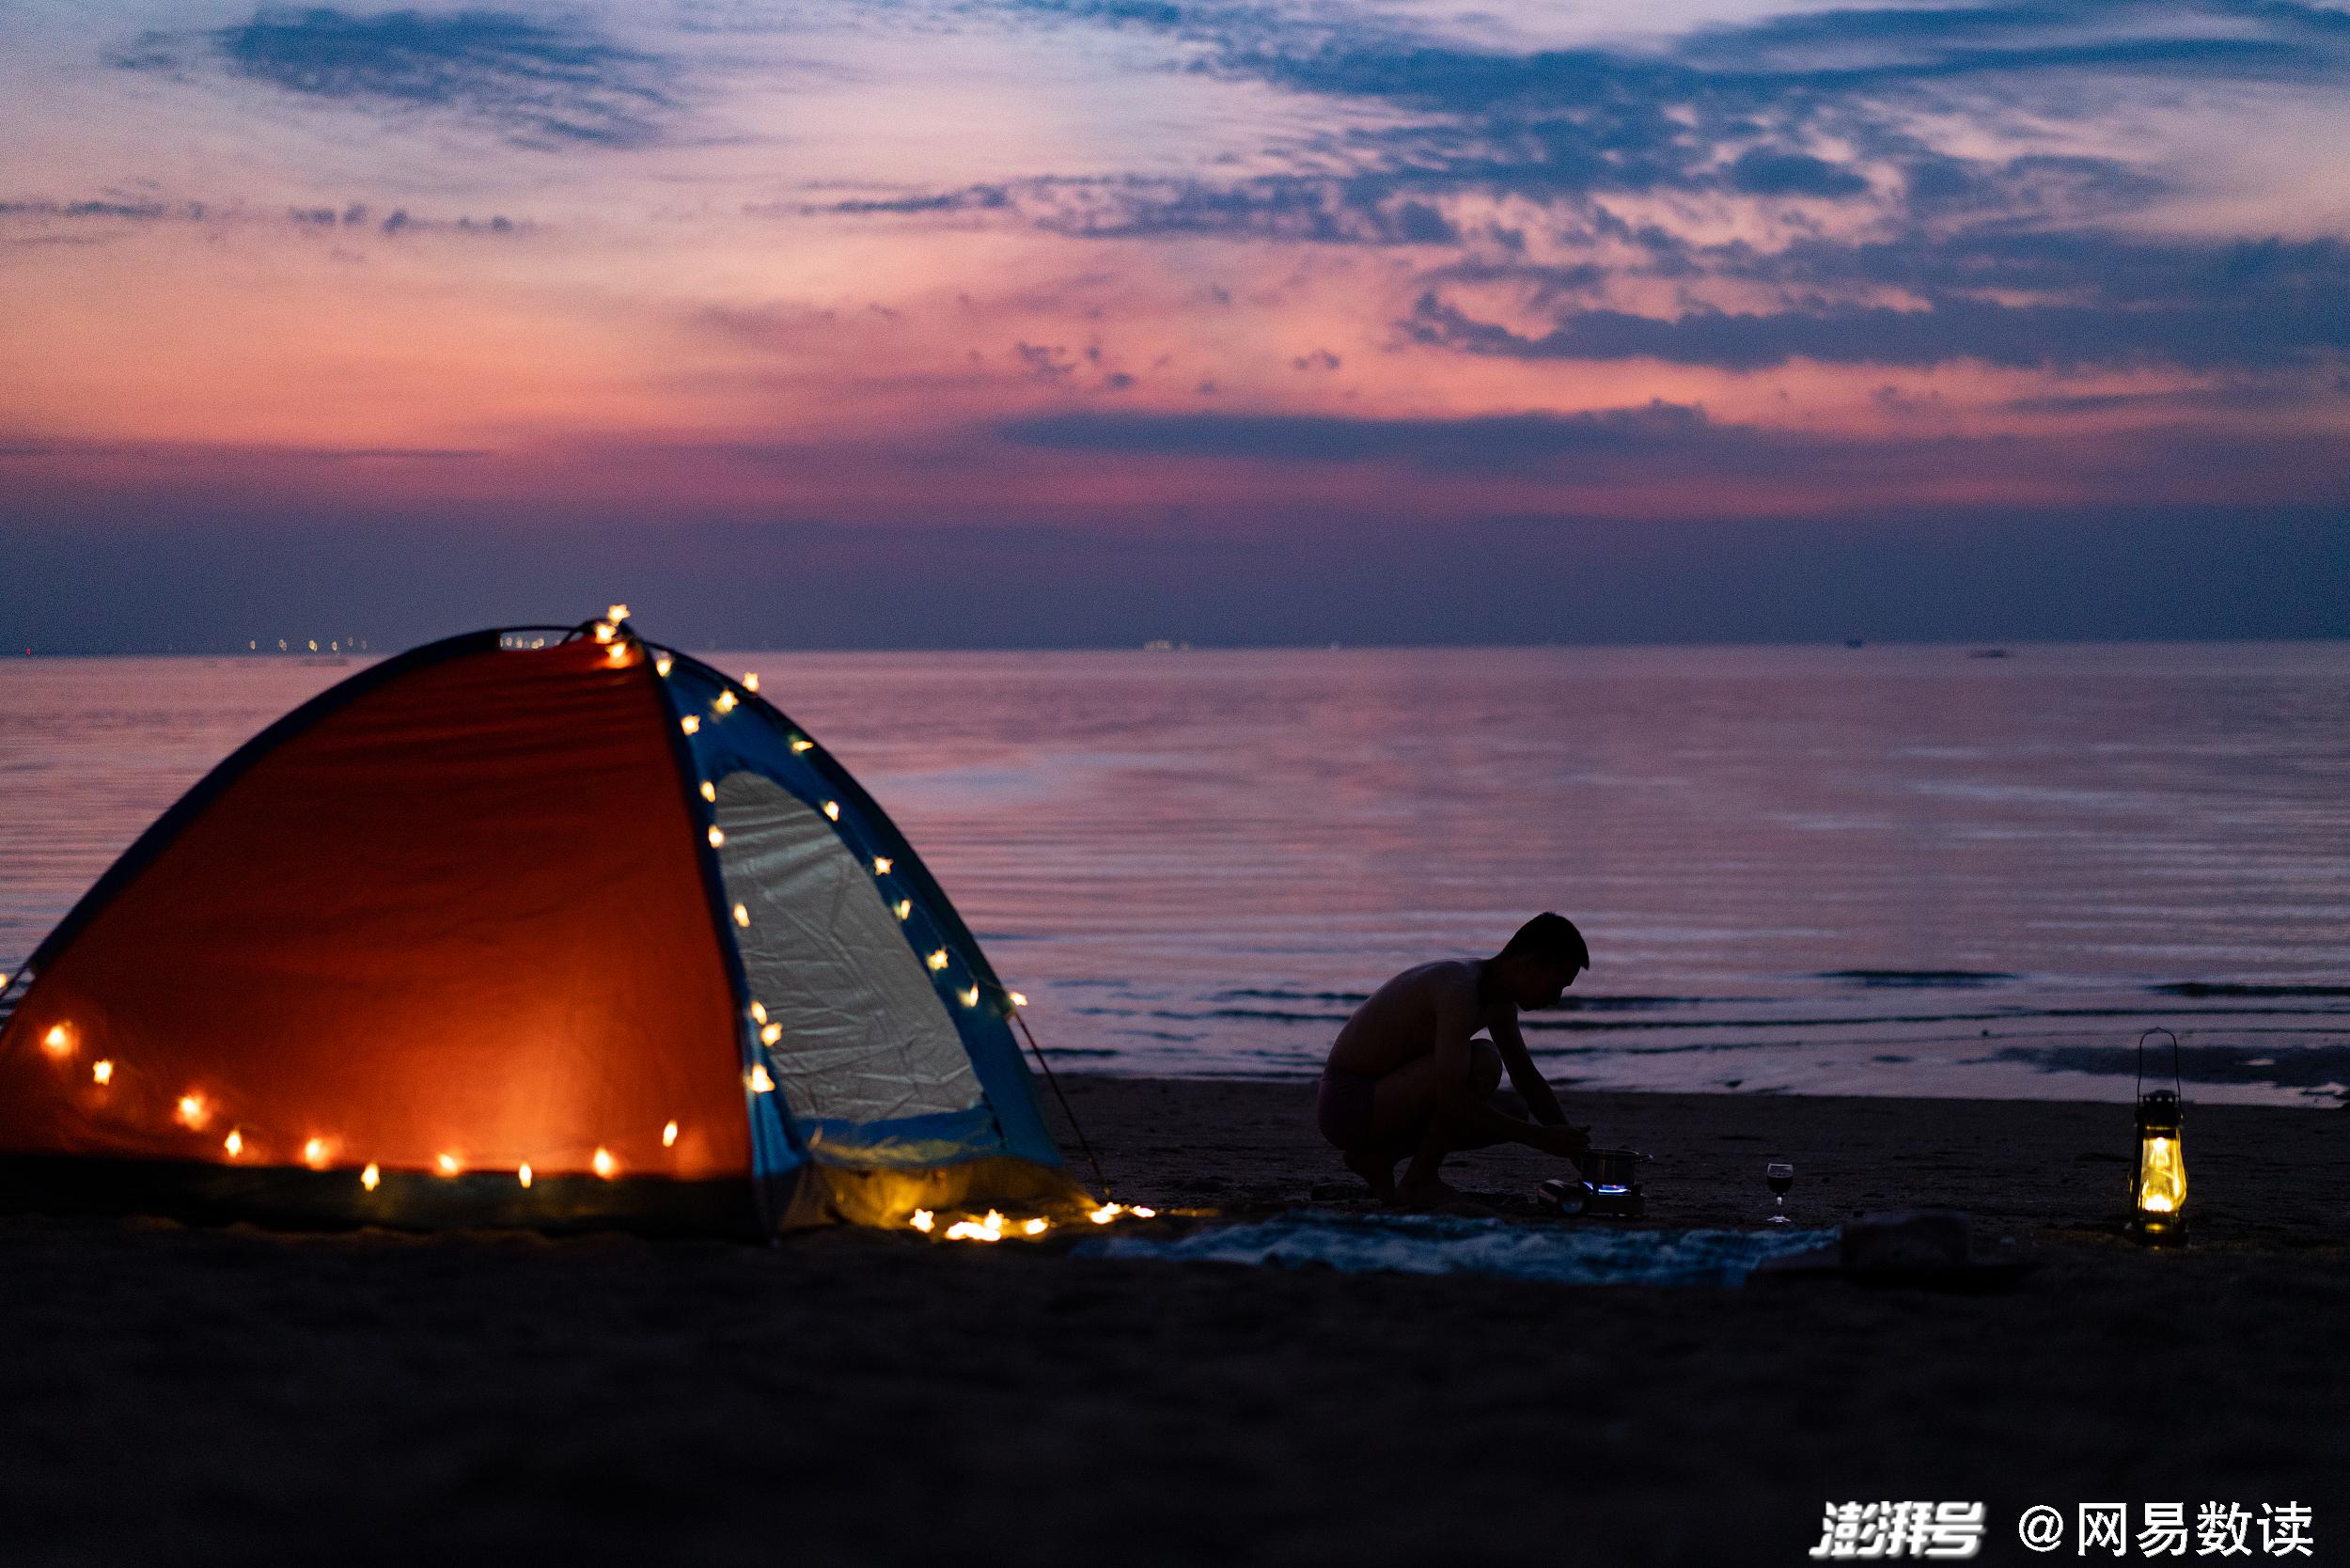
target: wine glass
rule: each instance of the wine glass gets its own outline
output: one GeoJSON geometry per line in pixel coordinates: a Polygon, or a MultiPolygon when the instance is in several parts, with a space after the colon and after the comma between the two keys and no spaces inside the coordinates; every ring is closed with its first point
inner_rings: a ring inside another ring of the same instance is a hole
{"type": "Polygon", "coordinates": [[[1783,1212],[1784,1195],[1791,1189],[1794,1177],[1794,1167],[1791,1162],[1774,1161],[1766,1165],[1766,1182],[1774,1195],[1775,1212],[1766,1217],[1766,1223],[1783,1225],[1792,1223],[1783,1212]]]}

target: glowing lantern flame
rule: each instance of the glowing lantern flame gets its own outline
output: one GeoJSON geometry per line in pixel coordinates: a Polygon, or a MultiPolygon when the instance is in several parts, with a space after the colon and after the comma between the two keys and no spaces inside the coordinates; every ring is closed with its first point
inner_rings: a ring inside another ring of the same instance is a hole
{"type": "Polygon", "coordinates": [[[916,1209],[910,1218],[910,1225],[918,1231],[928,1233],[934,1228],[934,1216],[932,1211],[925,1209],[916,1209]]]}
{"type": "Polygon", "coordinates": [[[687,714],[681,718],[681,727],[683,733],[689,736],[697,734],[700,727],[700,721],[698,715],[687,714]]]}
{"type": "Polygon", "coordinates": [[[322,1168],[327,1162],[329,1151],[324,1141],[317,1137],[306,1141],[302,1152],[305,1164],[313,1168],[322,1168]]]}
{"type": "Polygon", "coordinates": [[[363,1187],[369,1192],[375,1190],[380,1183],[380,1173],[378,1166],[370,1162],[363,1170],[361,1178],[363,1187]]]}
{"type": "Polygon", "coordinates": [[[606,1180],[612,1179],[617,1174],[617,1161],[607,1149],[600,1146],[595,1151],[591,1160],[591,1166],[596,1175],[606,1180]]]}
{"type": "Polygon", "coordinates": [[[439,1174],[445,1177],[453,1177],[459,1174],[462,1168],[462,1163],[453,1152],[442,1152],[436,1156],[436,1168],[439,1174]]]}
{"type": "Polygon", "coordinates": [[[714,803],[716,799],[716,792],[713,784],[705,780],[698,789],[702,798],[707,802],[714,803]]]}
{"type": "Polygon", "coordinates": [[[713,848],[717,848],[724,844],[726,837],[723,831],[717,826],[713,824],[708,830],[708,841],[713,848]]]}
{"type": "Polygon", "coordinates": [[[192,1093],[183,1096],[178,1101],[175,1111],[176,1118],[185,1125],[193,1129],[200,1128],[208,1117],[208,1109],[201,1096],[192,1093]]]}
{"type": "Polygon", "coordinates": [[[114,1071],[113,1061],[106,1059],[102,1059],[93,1064],[92,1072],[93,1081],[102,1086],[109,1084],[114,1071]]]}
{"type": "Polygon", "coordinates": [[[887,857],[876,856],[873,862],[874,870],[877,875],[886,875],[890,873],[893,862],[887,857]]]}
{"type": "Polygon", "coordinates": [[[2142,1144],[2138,1184],[2138,1207],[2145,1213],[2173,1215],[2183,1207],[2186,1195],[2186,1179],[2180,1138],[2157,1136],[2146,1138],[2142,1144]]]}
{"type": "Polygon", "coordinates": [[[945,970],[948,963],[948,954],[945,949],[934,950],[926,957],[927,966],[933,971],[945,970]]]}
{"type": "Polygon", "coordinates": [[[663,1128],[662,1140],[664,1147],[674,1147],[678,1137],[680,1125],[674,1121],[669,1121],[663,1128]]]}
{"type": "Polygon", "coordinates": [[[761,1093],[771,1092],[775,1087],[772,1079],[763,1064],[753,1066],[748,1077],[749,1088],[755,1092],[761,1093]]]}
{"type": "Polygon", "coordinates": [[[519,1167],[517,1173],[519,1184],[526,1189],[532,1186],[534,1179],[534,1173],[529,1164],[525,1162],[519,1167]]]}
{"type": "Polygon", "coordinates": [[[829,820],[837,823],[839,819],[840,813],[838,805],[836,801],[828,800],[823,803],[822,808],[825,815],[829,820]]]}
{"type": "Polygon", "coordinates": [[[237,1157],[243,1152],[244,1145],[240,1131],[232,1129],[224,1141],[224,1148],[231,1158],[237,1157]]]}

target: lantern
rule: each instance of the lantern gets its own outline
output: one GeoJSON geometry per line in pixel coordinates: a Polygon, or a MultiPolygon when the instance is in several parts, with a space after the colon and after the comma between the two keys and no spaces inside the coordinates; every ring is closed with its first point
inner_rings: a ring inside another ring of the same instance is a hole
{"type": "Polygon", "coordinates": [[[2131,1212],[2130,1231],[2142,1243],[2152,1246],[2178,1245],[2186,1240],[2187,1226],[2184,1211],[2187,1191],[2183,1148],[2178,1041],[2170,1030],[2158,1028],[2145,1031],[2138,1043],[2137,1122],[2138,1145],[2130,1188],[2131,1212]],[[2143,1055],[2145,1039],[2154,1033],[2164,1033],[2170,1041],[2173,1056],[2173,1089],[2146,1091],[2143,1086],[2143,1055]]]}

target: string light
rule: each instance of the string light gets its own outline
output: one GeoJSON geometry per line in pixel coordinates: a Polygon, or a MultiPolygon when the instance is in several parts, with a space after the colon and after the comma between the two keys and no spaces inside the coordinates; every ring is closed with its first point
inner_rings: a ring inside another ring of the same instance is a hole
{"type": "Polygon", "coordinates": [[[877,875],[886,875],[890,873],[893,862],[890,858],[886,857],[876,856],[873,861],[874,870],[877,875]]]}
{"type": "Polygon", "coordinates": [[[1090,1221],[1097,1225],[1110,1224],[1122,1210],[1122,1206],[1114,1202],[1106,1202],[1100,1207],[1089,1212],[1088,1216],[1090,1221]]]}
{"type": "Polygon", "coordinates": [[[713,849],[722,846],[726,840],[726,837],[722,829],[714,824],[708,829],[707,837],[708,841],[713,849]]]}
{"type": "Polygon", "coordinates": [[[324,1141],[317,1137],[312,1137],[306,1141],[303,1150],[303,1158],[306,1164],[313,1168],[322,1168],[327,1162],[328,1149],[324,1141]]]}
{"type": "Polygon", "coordinates": [[[925,1209],[915,1209],[908,1223],[918,1231],[928,1233],[933,1229],[935,1221],[932,1211],[925,1209]]]}
{"type": "Polygon", "coordinates": [[[175,1113],[178,1120],[192,1129],[200,1129],[208,1117],[207,1107],[201,1096],[191,1093],[183,1096],[178,1101],[175,1113]]]}
{"type": "Polygon", "coordinates": [[[926,957],[927,966],[933,971],[945,970],[948,963],[948,954],[944,948],[934,950],[926,957]]]}
{"type": "Polygon", "coordinates": [[[766,1045],[773,1046],[779,1043],[783,1030],[780,1023],[772,1023],[765,1026],[760,1032],[760,1041],[766,1045]]]}
{"type": "Polygon", "coordinates": [[[722,690],[717,698],[714,705],[720,716],[729,713],[738,705],[736,698],[730,690],[722,690]]]}
{"type": "Polygon", "coordinates": [[[828,800],[823,803],[822,809],[827,818],[837,823],[839,819],[840,813],[837,801],[828,800]]]}
{"type": "Polygon", "coordinates": [[[442,1152],[436,1156],[436,1168],[439,1174],[445,1177],[453,1177],[459,1174],[462,1168],[462,1163],[453,1152],[442,1152]]]}
{"type": "Polygon", "coordinates": [[[700,795],[706,802],[714,803],[716,799],[716,792],[714,785],[708,781],[703,781],[699,787],[700,795]]]}
{"type": "Polygon", "coordinates": [[[979,998],[979,989],[976,984],[968,988],[958,992],[958,996],[965,1008],[977,1008],[979,998]]]}
{"type": "Polygon", "coordinates": [[[92,1074],[94,1081],[102,1086],[109,1084],[114,1071],[114,1063],[109,1059],[102,1059],[93,1064],[92,1074]]]}
{"type": "Polygon", "coordinates": [[[775,1086],[763,1063],[753,1067],[748,1076],[748,1083],[751,1090],[758,1093],[767,1093],[772,1091],[775,1086]]]}
{"type": "Polygon", "coordinates": [[[616,625],[628,619],[630,615],[629,606],[624,604],[614,604],[607,607],[606,618],[616,625]]]}
{"type": "Polygon", "coordinates": [[[681,718],[681,727],[683,733],[689,736],[697,734],[700,727],[700,720],[697,715],[688,714],[681,718]]]}
{"type": "Polygon", "coordinates": [[[901,899],[894,907],[895,916],[902,922],[908,919],[912,912],[911,901],[906,899],[901,899]]]}
{"type": "Polygon", "coordinates": [[[805,752],[813,748],[814,743],[807,738],[796,735],[791,738],[790,746],[791,750],[796,754],[805,752]]]}
{"type": "Polygon", "coordinates": [[[12,979],[11,975],[6,972],[0,972],[0,990],[5,990],[12,979]]]}
{"type": "Polygon", "coordinates": [[[1007,993],[1010,1003],[1016,1008],[1024,1008],[1027,1005],[1028,999],[1023,993],[1016,991],[1010,991],[1007,993]]]}
{"type": "Polygon", "coordinates": [[[755,999],[750,1003],[749,1011],[754,1020],[764,1025],[768,1019],[767,1011],[760,1001],[755,999]]]}
{"type": "Polygon", "coordinates": [[[617,1162],[608,1149],[599,1146],[592,1156],[591,1167],[598,1177],[609,1180],[617,1174],[617,1162]]]}
{"type": "Polygon", "coordinates": [[[243,1144],[240,1130],[232,1129],[224,1141],[224,1148],[232,1159],[243,1153],[243,1144]]]}
{"type": "Polygon", "coordinates": [[[980,1221],[958,1221],[945,1231],[948,1240],[979,1240],[994,1243],[1002,1239],[1006,1219],[998,1211],[991,1209],[980,1221]]]}
{"type": "Polygon", "coordinates": [[[629,659],[629,646],[624,639],[611,643],[606,653],[609,663],[616,666],[625,666],[629,659]]]}
{"type": "Polygon", "coordinates": [[[67,1026],[61,1023],[52,1027],[43,1037],[42,1044],[51,1054],[61,1057],[70,1055],[73,1049],[71,1035],[67,1026]]]}
{"type": "Polygon", "coordinates": [[[679,1134],[679,1124],[673,1120],[665,1124],[662,1135],[663,1147],[674,1147],[679,1134]]]}
{"type": "Polygon", "coordinates": [[[364,1189],[372,1192],[377,1188],[380,1183],[380,1173],[378,1166],[370,1162],[363,1170],[361,1179],[364,1189]]]}
{"type": "Polygon", "coordinates": [[[532,1186],[534,1178],[532,1167],[525,1161],[518,1168],[517,1174],[519,1184],[526,1189],[532,1186]]]}
{"type": "Polygon", "coordinates": [[[733,918],[739,927],[747,927],[750,923],[749,912],[744,904],[738,902],[733,907],[733,918]]]}
{"type": "Polygon", "coordinates": [[[755,693],[759,691],[760,678],[758,672],[746,672],[743,679],[743,683],[746,690],[755,693]]]}
{"type": "Polygon", "coordinates": [[[615,628],[606,621],[598,621],[594,627],[594,640],[600,644],[609,643],[614,639],[615,628]]]}
{"type": "Polygon", "coordinates": [[[666,654],[657,657],[655,664],[657,675],[666,679],[670,673],[673,666],[673,660],[666,654]]]}
{"type": "Polygon", "coordinates": [[[1155,1217],[1156,1210],[1147,1206],[1136,1205],[1130,1208],[1128,1212],[1137,1218],[1148,1219],[1155,1217]]]}

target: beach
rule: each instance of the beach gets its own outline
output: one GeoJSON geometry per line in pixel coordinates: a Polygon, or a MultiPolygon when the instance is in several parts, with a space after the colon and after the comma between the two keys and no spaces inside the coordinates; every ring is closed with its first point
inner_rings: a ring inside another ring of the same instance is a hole
{"type": "MultiPolygon", "coordinates": [[[[2311,1504],[2317,1561],[2342,1560],[2350,1348],[2350,1125],[2339,1110],[2188,1105],[2193,1246],[2152,1254],[2115,1232],[2132,1131],[2126,1104],[1568,1092],[1569,1114],[1605,1141],[1642,1149],[1651,1226],[1753,1226],[1767,1209],[1763,1162],[1796,1164],[1789,1213],[1811,1227],[1887,1207],[1946,1203],[1971,1211],[1982,1234],[2029,1236],[2044,1261],[2012,1290],[1967,1294],[1822,1280],[1729,1289],[1612,1287],[1080,1258],[1062,1237],[992,1247],[833,1229],[759,1245],[607,1235],[294,1233],[138,1218],[0,1217],[0,1420],[8,1431],[0,1498],[10,1562],[776,1561],[1798,1563],[1820,1538],[1824,1503],[1888,1498],[1986,1502],[1983,1561],[2027,1561],[2014,1521],[2030,1505],[2150,1501],[2311,1504]]],[[[1063,1076],[1116,1198],[1163,1208],[1163,1230],[1303,1205],[1356,1210],[1365,1198],[1311,1132],[1309,1083],[1063,1076]]],[[[1513,1149],[1456,1158],[1447,1175],[1496,1211],[1539,1219],[1528,1196],[1551,1164],[1513,1149]]]]}

